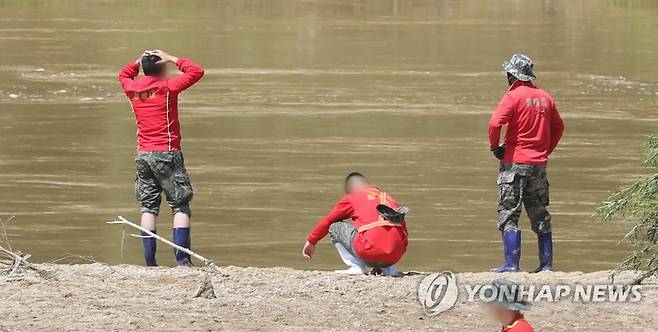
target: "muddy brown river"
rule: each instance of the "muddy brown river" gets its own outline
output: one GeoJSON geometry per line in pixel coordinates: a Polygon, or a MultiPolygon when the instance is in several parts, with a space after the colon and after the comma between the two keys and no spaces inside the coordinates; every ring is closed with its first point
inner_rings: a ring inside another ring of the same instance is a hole
{"type": "MultiPolygon", "coordinates": [[[[410,247],[399,267],[408,270],[484,271],[501,262],[502,250],[496,225],[497,163],[488,150],[486,124],[507,84],[499,65],[517,50],[534,57],[539,85],[553,94],[568,129],[549,166],[557,270],[586,271],[614,268],[629,248],[618,244],[630,224],[599,224],[592,217],[593,210],[616,186],[650,171],[640,168],[643,141],[658,125],[658,42],[658,5],[652,1],[224,1],[160,1],[1,1],[0,9],[0,217],[16,216],[7,228],[13,246],[33,255],[32,261],[47,261],[65,254],[85,255],[104,262],[141,264],[141,242],[119,226],[104,224],[118,215],[137,221],[140,213],[133,192],[136,129],[130,106],[115,79],[120,67],[146,49],[158,48],[196,60],[206,68],[204,80],[180,97],[183,149],[194,186],[193,249],[223,265],[282,266],[306,269],[333,269],[342,267],[328,239],[323,240],[313,261],[304,261],[300,252],[308,231],[340,197],[343,177],[350,171],[361,171],[411,209],[409,217],[410,247]]],[[[536,267],[536,241],[523,214],[523,270],[536,267]]],[[[159,233],[170,236],[171,221],[165,212],[158,221],[159,233]]],[[[171,249],[160,246],[160,264],[173,264],[171,249]]]]}

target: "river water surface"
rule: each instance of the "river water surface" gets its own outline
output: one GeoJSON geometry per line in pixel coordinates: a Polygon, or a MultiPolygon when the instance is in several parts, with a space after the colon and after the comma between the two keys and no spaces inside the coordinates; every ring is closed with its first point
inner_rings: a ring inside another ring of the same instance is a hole
{"type": "MultiPolygon", "coordinates": [[[[249,266],[285,266],[308,269],[334,269],[341,266],[329,240],[322,241],[314,261],[304,261],[300,252],[308,231],[341,195],[342,179],[349,171],[361,171],[411,209],[409,217],[410,247],[401,269],[483,271],[501,261],[500,233],[496,229],[497,163],[488,151],[486,124],[507,84],[499,65],[517,50],[535,57],[539,85],[553,94],[565,120],[567,131],[549,166],[557,269],[572,271],[608,269],[618,264],[628,247],[617,245],[630,224],[597,224],[591,216],[594,208],[617,186],[648,171],[639,168],[643,141],[657,128],[658,6],[652,1],[221,1],[209,3],[198,1],[0,1],[0,217],[17,216],[7,227],[13,246],[33,254],[33,261],[46,261],[65,254],[88,255],[108,263],[142,263],[139,241],[117,226],[104,224],[118,215],[137,221],[140,214],[133,195],[135,126],[130,106],[116,80],[118,69],[146,49],[158,48],[196,60],[206,68],[205,79],[181,96],[180,113],[186,162],[195,188],[192,248],[222,264],[249,266]]],[[[536,241],[523,215],[523,269],[532,269],[536,263],[536,241]]],[[[158,233],[170,236],[170,217],[163,212],[158,233]]],[[[160,247],[159,262],[172,265],[171,249],[160,247]]]]}

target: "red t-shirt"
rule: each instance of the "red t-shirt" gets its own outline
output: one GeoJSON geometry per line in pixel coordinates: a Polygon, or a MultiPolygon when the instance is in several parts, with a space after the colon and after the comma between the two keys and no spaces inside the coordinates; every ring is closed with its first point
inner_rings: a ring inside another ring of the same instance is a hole
{"type": "Polygon", "coordinates": [[[548,158],[560,141],[564,130],[564,124],[551,96],[544,91],[536,87],[532,82],[516,81],[502,98],[496,110],[492,116],[488,125],[490,145],[492,150],[498,147],[502,125],[507,125],[505,140],[506,152],[502,162],[507,163],[542,165],[547,164],[548,158]]]}
{"type": "Polygon", "coordinates": [[[185,58],[179,58],[176,64],[178,68],[184,74],[171,78],[148,76],[143,76],[135,80],[135,78],[139,73],[139,66],[133,62],[127,64],[119,73],[119,80],[126,94],[130,100],[137,125],[138,151],[175,151],[180,150],[181,135],[178,117],[178,94],[191,86],[202,78],[204,71],[202,67],[185,58]]]}
{"type": "Polygon", "coordinates": [[[514,319],[512,323],[506,326],[502,327],[502,332],[534,332],[534,330],[530,324],[525,320],[523,315],[520,312],[514,319]]]}
{"type": "MultiPolygon", "coordinates": [[[[366,225],[382,220],[375,207],[381,203],[382,194],[384,195],[386,204],[394,208],[399,207],[398,203],[390,196],[382,192],[377,187],[371,187],[365,190],[345,195],[336,205],[331,212],[319,221],[307,238],[311,244],[315,244],[327,235],[329,227],[332,223],[350,218],[354,226],[358,229],[366,225]]],[[[398,262],[406,251],[408,240],[406,225],[396,226],[382,226],[374,227],[359,233],[354,240],[354,248],[357,254],[365,261],[383,264],[394,264],[398,262]]]]}

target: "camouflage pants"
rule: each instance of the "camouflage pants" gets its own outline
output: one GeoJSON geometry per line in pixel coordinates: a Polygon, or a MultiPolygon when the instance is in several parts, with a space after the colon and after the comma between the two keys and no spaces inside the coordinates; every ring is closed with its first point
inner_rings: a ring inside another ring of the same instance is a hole
{"type": "Polygon", "coordinates": [[[142,204],[141,213],[159,214],[161,199],[161,192],[165,193],[168,204],[172,210],[172,214],[180,213],[184,213],[191,217],[191,212],[189,204],[193,196],[193,191],[190,180],[184,165],[184,159],[181,151],[167,152],[143,152],[139,151],[135,159],[136,165],[135,193],[137,200],[142,204]]]}
{"type": "Polygon", "coordinates": [[[329,228],[329,234],[334,244],[339,243],[343,245],[350,253],[356,257],[359,257],[357,253],[354,250],[354,244],[353,246],[354,238],[357,236],[358,232],[350,221],[339,221],[331,224],[329,228]]]}
{"type": "Polygon", "coordinates": [[[497,182],[499,187],[499,218],[497,226],[502,231],[519,228],[518,227],[522,206],[524,206],[531,224],[533,232],[538,233],[546,233],[551,232],[551,216],[546,208],[549,204],[549,184],[546,177],[546,166],[514,164],[502,164],[497,182]]]}
{"type": "MultiPolygon", "coordinates": [[[[353,256],[363,260],[356,252],[354,248],[354,240],[358,233],[357,229],[354,226],[349,220],[332,223],[329,228],[329,234],[334,244],[339,243],[343,245],[353,256]]],[[[384,264],[376,262],[367,261],[363,262],[368,266],[378,268],[385,268],[391,265],[389,264],[384,264]]]]}

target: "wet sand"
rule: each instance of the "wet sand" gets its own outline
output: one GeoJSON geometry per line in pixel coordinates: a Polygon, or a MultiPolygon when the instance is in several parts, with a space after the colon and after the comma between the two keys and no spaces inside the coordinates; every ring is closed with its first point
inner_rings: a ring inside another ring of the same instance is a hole
{"type": "MultiPolygon", "coordinates": [[[[85,265],[39,264],[39,268],[49,271],[58,280],[45,280],[28,273],[22,281],[0,284],[0,318],[0,331],[78,331],[82,330],[111,331],[147,330],[170,331],[253,331],[266,330],[289,331],[497,331],[498,327],[485,316],[479,304],[465,302],[462,294],[455,308],[435,317],[426,316],[416,299],[416,287],[424,275],[395,278],[368,276],[348,277],[329,272],[295,270],[286,268],[257,268],[221,267],[224,276],[212,276],[217,299],[193,298],[194,293],[207,274],[198,269],[161,267],[153,269],[130,265],[110,266],[97,263],[85,265]]],[[[538,331],[614,331],[618,330],[657,331],[658,280],[648,280],[642,291],[644,299],[637,303],[610,303],[582,304],[569,301],[536,304],[526,315],[538,331]]],[[[586,283],[608,283],[608,271],[590,273],[564,272],[537,274],[518,273],[504,276],[522,283],[586,283]]],[[[488,273],[457,273],[458,283],[486,283],[499,276],[488,273]]],[[[632,276],[626,274],[617,278],[617,282],[627,282],[632,276]]]]}

